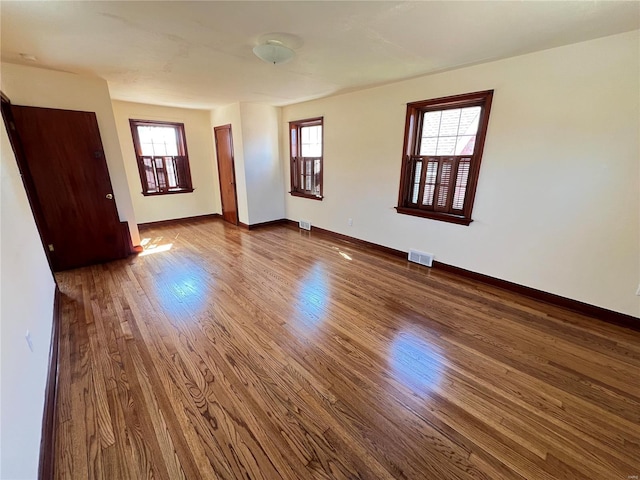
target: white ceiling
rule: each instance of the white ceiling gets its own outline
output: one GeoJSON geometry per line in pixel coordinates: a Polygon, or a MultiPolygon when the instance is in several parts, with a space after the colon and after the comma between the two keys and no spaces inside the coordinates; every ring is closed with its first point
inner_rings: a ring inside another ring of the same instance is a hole
{"type": "Polygon", "coordinates": [[[640,1],[452,1],[396,2],[374,1],[339,2],[327,1],[263,2],[111,1],[32,2],[0,1],[2,60],[100,76],[108,81],[112,98],[145,103],[209,109],[239,101],[282,105],[466,65],[526,53],[640,28],[640,1]],[[297,50],[296,59],[283,65],[266,64],[254,56],[251,49],[270,32],[287,33],[280,37],[297,50]],[[19,53],[35,54],[37,62],[24,61],[19,53]]]}

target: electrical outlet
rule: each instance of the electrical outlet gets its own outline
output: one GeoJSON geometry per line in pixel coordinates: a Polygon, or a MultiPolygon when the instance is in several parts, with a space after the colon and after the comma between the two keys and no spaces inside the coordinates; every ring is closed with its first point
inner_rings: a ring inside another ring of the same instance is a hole
{"type": "Polygon", "coordinates": [[[640,285],[639,285],[637,290],[636,293],[637,296],[640,296],[640,285]]]}
{"type": "Polygon", "coordinates": [[[29,348],[31,351],[32,353],[34,350],[33,344],[32,340],[31,335],[29,330],[28,329],[25,335],[25,338],[29,348]]]}
{"type": "Polygon", "coordinates": [[[353,220],[354,219],[350,218],[348,220],[348,226],[353,226],[353,220]]]}

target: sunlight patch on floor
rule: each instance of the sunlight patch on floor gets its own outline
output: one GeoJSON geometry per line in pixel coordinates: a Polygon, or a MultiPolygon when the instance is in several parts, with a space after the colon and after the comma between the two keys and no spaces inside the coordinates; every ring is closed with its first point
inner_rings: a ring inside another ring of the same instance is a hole
{"type": "Polygon", "coordinates": [[[146,238],[142,239],[141,244],[143,251],[137,256],[142,256],[169,251],[172,247],[174,243],[161,243],[164,237],[160,237],[155,239],[146,238]]]}
{"type": "Polygon", "coordinates": [[[394,377],[412,390],[426,393],[437,387],[441,381],[442,373],[442,365],[438,359],[439,353],[437,348],[415,333],[408,331],[402,331],[397,334],[392,343],[389,357],[394,377]]]}

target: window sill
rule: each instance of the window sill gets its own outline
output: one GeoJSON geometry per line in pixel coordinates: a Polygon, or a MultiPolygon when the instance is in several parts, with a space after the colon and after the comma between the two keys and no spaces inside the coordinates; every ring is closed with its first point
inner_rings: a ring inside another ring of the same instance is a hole
{"type": "Polygon", "coordinates": [[[173,190],[162,192],[140,192],[145,196],[158,196],[174,194],[190,193],[194,191],[193,187],[192,189],[187,189],[173,190]]]}
{"type": "Polygon", "coordinates": [[[395,207],[397,212],[398,213],[408,215],[421,217],[436,220],[452,223],[468,226],[473,220],[462,216],[438,212],[422,210],[414,208],[402,207],[395,207]]]}
{"type": "Polygon", "coordinates": [[[317,196],[298,192],[290,191],[292,192],[288,192],[293,196],[310,199],[322,201],[324,197],[322,196],[317,196]]]}

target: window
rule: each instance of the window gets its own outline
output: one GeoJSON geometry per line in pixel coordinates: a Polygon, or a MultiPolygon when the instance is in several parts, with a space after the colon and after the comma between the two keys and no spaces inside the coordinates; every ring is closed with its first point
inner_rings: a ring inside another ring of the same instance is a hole
{"type": "Polygon", "coordinates": [[[141,120],[130,120],[130,123],[142,186],[142,195],[155,195],[193,192],[183,123],[160,122],[141,120]]]}
{"type": "Polygon", "coordinates": [[[291,195],[322,200],[323,152],[323,118],[316,118],[290,122],[291,185],[291,195]]]}
{"type": "Polygon", "coordinates": [[[471,215],[493,94],[493,90],[412,103],[408,104],[405,131],[405,138],[398,207],[398,213],[413,215],[467,225],[471,223],[471,215]]]}

